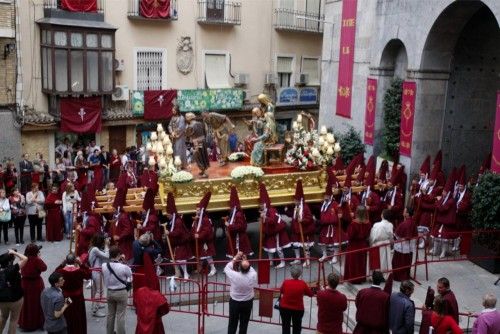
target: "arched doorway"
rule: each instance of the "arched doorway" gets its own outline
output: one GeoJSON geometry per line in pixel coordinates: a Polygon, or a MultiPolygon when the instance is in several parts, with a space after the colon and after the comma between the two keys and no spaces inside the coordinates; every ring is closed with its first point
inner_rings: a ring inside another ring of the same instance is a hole
{"type": "Polygon", "coordinates": [[[375,132],[374,151],[375,156],[383,153],[382,140],[384,125],[384,97],[385,93],[395,78],[405,79],[407,75],[408,61],[407,51],[403,42],[398,39],[391,39],[385,46],[383,50],[378,69],[377,108],[375,132]]]}
{"type": "MultiPolygon", "coordinates": [[[[426,40],[421,62],[418,98],[414,132],[414,144],[416,164],[426,155],[442,147],[444,156],[444,169],[449,172],[452,167],[465,164],[469,173],[476,173],[482,160],[491,150],[496,104],[496,92],[500,87],[500,31],[498,22],[491,10],[482,1],[466,1],[451,3],[437,18],[426,40]]],[[[419,167],[412,164],[412,171],[419,167]]]]}

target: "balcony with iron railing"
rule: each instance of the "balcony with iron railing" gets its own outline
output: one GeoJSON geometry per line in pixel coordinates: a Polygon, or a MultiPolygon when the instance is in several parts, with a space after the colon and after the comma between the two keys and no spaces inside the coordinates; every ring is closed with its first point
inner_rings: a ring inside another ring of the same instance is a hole
{"type": "Polygon", "coordinates": [[[295,10],[291,9],[283,8],[276,8],[274,11],[274,26],[276,30],[295,31],[317,33],[323,33],[324,23],[324,15],[316,13],[295,10]]]}
{"type": "Polygon", "coordinates": [[[43,0],[44,16],[47,17],[72,18],[77,19],[85,18],[96,19],[99,21],[103,20],[105,0],[84,1],[66,0],[43,0]]]}
{"type": "Polygon", "coordinates": [[[178,13],[177,0],[155,0],[152,4],[150,0],[142,4],[143,0],[128,0],[128,12],[127,14],[129,19],[140,20],[166,21],[177,20],[178,18],[178,13]]]}
{"type": "Polygon", "coordinates": [[[198,16],[197,21],[201,24],[230,25],[241,25],[241,3],[239,2],[224,0],[198,0],[198,16]]]}

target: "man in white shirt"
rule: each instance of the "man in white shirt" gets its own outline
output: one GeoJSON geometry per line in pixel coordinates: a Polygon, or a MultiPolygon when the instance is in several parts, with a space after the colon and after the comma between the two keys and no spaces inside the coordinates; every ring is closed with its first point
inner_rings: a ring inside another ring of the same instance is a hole
{"type": "Polygon", "coordinates": [[[372,268],[375,269],[381,269],[379,270],[386,274],[389,269],[392,261],[391,256],[391,244],[394,240],[393,228],[393,224],[389,221],[391,214],[391,210],[385,209],[382,213],[382,220],[374,224],[371,230],[369,239],[370,241],[370,247],[379,246],[380,268],[372,268]]]}
{"type": "Polygon", "coordinates": [[[246,257],[242,252],[238,252],[236,256],[228,263],[224,269],[224,271],[230,283],[229,321],[228,328],[228,334],[235,334],[238,326],[238,320],[240,325],[239,333],[243,334],[247,333],[247,329],[250,316],[252,310],[254,295],[254,289],[257,285],[257,272],[251,267],[249,262],[246,257]]]}
{"type": "Polygon", "coordinates": [[[115,320],[116,322],[116,334],[125,334],[125,318],[128,294],[126,283],[132,281],[132,273],[130,267],[120,262],[124,260],[123,254],[117,246],[112,246],[109,251],[110,262],[102,266],[102,271],[104,279],[104,283],[107,289],[107,294],[108,312],[106,334],[113,334],[115,331],[115,320]]]}

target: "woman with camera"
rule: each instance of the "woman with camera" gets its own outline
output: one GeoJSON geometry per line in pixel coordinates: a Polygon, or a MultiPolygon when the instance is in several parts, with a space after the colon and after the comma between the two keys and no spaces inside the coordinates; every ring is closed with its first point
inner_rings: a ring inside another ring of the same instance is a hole
{"type": "Polygon", "coordinates": [[[79,194],[75,189],[74,184],[68,183],[64,192],[62,196],[63,211],[65,227],[66,238],[70,240],[73,224],[73,206],[81,201],[79,194]]]}
{"type": "Polygon", "coordinates": [[[46,240],[52,242],[57,241],[61,241],[63,238],[63,219],[61,210],[62,202],[58,187],[56,185],[52,185],[51,191],[48,195],[46,199],[45,206],[47,212],[46,223],[46,240]]]}
{"type": "MultiPolygon", "coordinates": [[[[89,262],[92,269],[92,275],[91,296],[92,300],[103,297],[103,283],[101,271],[102,264],[109,262],[109,250],[105,248],[108,248],[110,242],[109,238],[105,238],[104,234],[98,233],[92,237],[90,250],[89,253],[89,262]]],[[[103,317],[106,315],[98,310],[104,307],[101,303],[92,302],[92,315],[95,317],[103,317]]]]}
{"type": "Polygon", "coordinates": [[[44,318],[40,298],[42,292],[44,288],[44,283],[40,273],[47,271],[47,266],[40,256],[40,250],[42,247],[35,244],[27,244],[25,251],[25,255],[28,259],[26,265],[21,270],[22,281],[21,282],[24,293],[24,300],[20,315],[19,326],[23,331],[34,331],[38,329],[42,329],[44,324],[44,318]]]}
{"type": "Polygon", "coordinates": [[[83,281],[91,278],[91,273],[88,267],[80,262],[80,259],[71,253],[72,254],[67,255],[66,259],[56,270],[56,272],[61,273],[64,278],[63,294],[65,298],[71,298],[72,302],[64,314],[68,327],[68,333],[77,334],[87,334],[87,325],[85,303],[83,292],[83,281]]]}
{"type": "Polygon", "coordinates": [[[21,286],[21,279],[20,270],[27,264],[27,257],[12,249],[0,256],[0,329],[0,333],[3,333],[6,324],[10,317],[9,327],[7,333],[12,334],[16,333],[17,324],[23,302],[23,290],[21,286]],[[16,257],[19,261],[18,263],[14,264],[16,257]]]}

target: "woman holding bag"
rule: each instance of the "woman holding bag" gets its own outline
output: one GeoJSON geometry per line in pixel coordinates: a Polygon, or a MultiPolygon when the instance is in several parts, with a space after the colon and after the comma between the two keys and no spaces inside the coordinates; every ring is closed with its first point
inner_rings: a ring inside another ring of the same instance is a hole
{"type": "Polygon", "coordinates": [[[24,196],[22,195],[17,187],[15,187],[12,194],[9,199],[11,207],[15,233],[16,242],[16,246],[19,246],[20,244],[24,244],[24,226],[26,219],[26,201],[24,196]]]}
{"type": "Polygon", "coordinates": [[[39,191],[39,186],[37,183],[33,183],[31,187],[31,191],[26,194],[27,211],[30,228],[30,232],[31,242],[35,242],[35,236],[37,241],[43,241],[42,236],[42,222],[45,217],[46,213],[44,209],[45,198],[43,192],[39,191]],[[36,229],[36,236],[35,233],[35,227],[36,229]]]}
{"type": "MultiPolygon", "coordinates": [[[[11,220],[11,211],[9,199],[6,197],[6,193],[4,189],[0,187],[0,222],[4,235],[4,241],[7,246],[8,242],[8,230],[9,224],[11,220]]],[[[1,230],[0,233],[1,235],[1,230]]]]}

